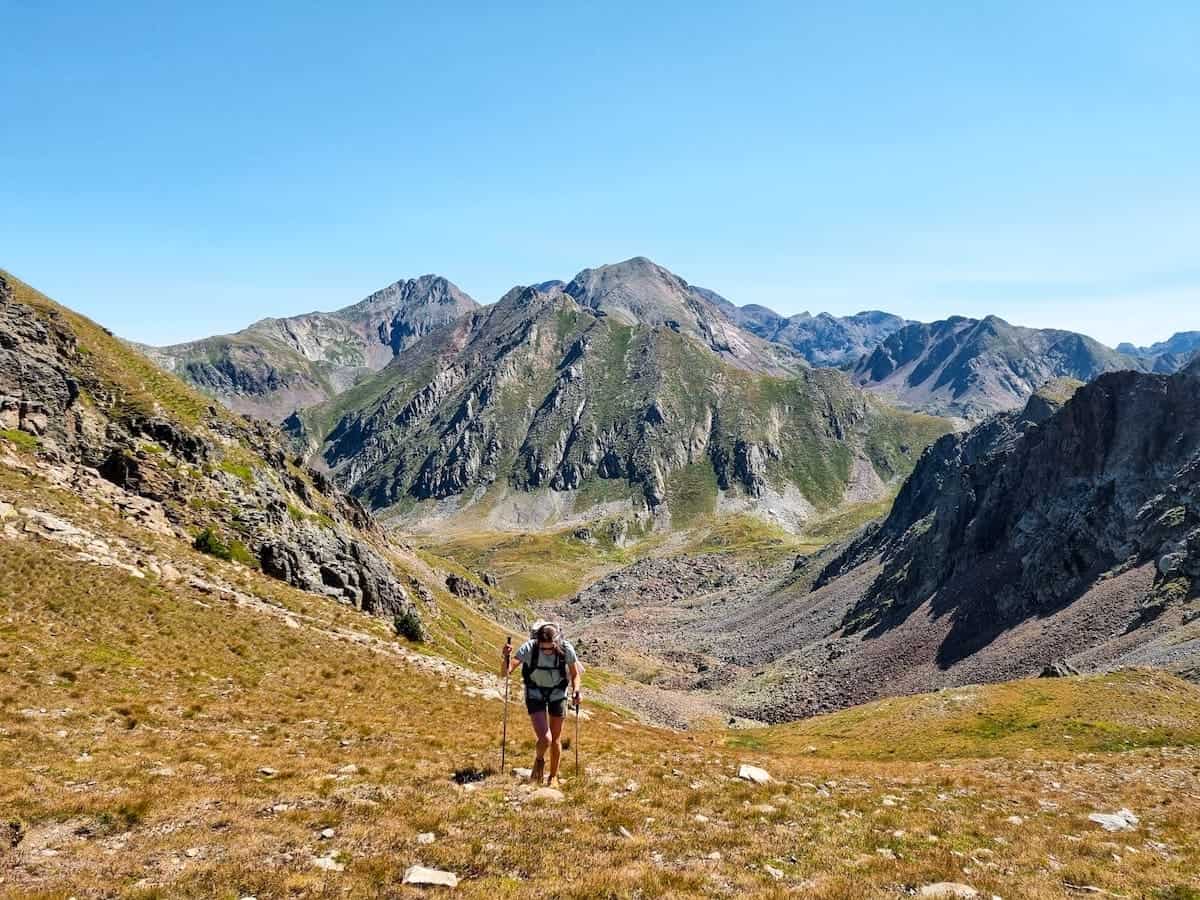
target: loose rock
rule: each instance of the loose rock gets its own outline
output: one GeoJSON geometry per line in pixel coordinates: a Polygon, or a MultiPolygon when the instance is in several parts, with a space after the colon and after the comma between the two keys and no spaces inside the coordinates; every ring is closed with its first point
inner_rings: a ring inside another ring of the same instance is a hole
{"type": "Polygon", "coordinates": [[[765,784],[770,783],[772,779],[768,772],[761,768],[746,764],[742,764],[739,768],[738,773],[738,778],[752,782],[756,784],[765,784]]]}
{"type": "Polygon", "coordinates": [[[1139,818],[1130,810],[1123,808],[1113,814],[1095,813],[1088,816],[1089,820],[1100,825],[1107,831],[1113,832],[1134,830],[1139,822],[1139,818]]]}
{"type": "Polygon", "coordinates": [[[980,896],[979,892],[968,884],[943,882],[924,886],[920,890],[917,896],[929,898],[975,898],[980,896]]]}
{"type": "Polygon", "coordinates": [[[459,878],[454,874],[447,871],[432,869],[417,865],[413,865],[406,870],[402,880],[403,884],[443,886],[453,888],[458,887],[459,878]]]}

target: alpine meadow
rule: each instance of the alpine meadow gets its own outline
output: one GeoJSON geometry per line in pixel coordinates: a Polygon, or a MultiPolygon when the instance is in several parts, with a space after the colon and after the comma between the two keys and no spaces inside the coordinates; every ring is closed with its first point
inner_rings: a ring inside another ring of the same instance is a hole
{"type": "Polygon", "coordinates": [[[305,8],[269,1],[236,8],[7,9],[0,275],[0,898],[599,898],[1200,898],[1200,186],[1198,10],[1175,3],[983,7],[768,2],[750,7],[490,5],[305,8]]]}

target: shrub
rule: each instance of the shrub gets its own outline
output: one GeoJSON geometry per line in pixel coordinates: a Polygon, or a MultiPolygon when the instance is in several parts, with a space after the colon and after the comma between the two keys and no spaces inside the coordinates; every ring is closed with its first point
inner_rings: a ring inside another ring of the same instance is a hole
{"type": "Polygon", "coordinates": [[[212,528],[208,527],[198,534],[194,541],[195,550],[229,562],[232,558],[232,552],[229,546],[225,544],[212,528]]]}
{"type": "Polygon", "coordinates": [[[417,611],[410,607],[394,615],[394,628],[397,635],[417,643],[426,641],[426,633],[424,625],[417,611]]]}

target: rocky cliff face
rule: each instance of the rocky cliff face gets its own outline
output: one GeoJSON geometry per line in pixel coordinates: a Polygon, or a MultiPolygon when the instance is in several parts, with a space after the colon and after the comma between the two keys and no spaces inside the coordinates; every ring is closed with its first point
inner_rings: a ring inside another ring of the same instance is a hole
{"type": "Polygon", "coordinates": [[[139,347],[166,370],[175,373],[236,411],[278,422],[294,411],[336,396],[369,373],[383,368],[394,356],[425,335],[479,306],[448,280],[428,274],[419,278],[399,281],[353,305],[332,313],[313,313],[280,319],[265,319],[238,333],[162,348],[139,347]]]}
{"type": "Polygon", "coordinates": [[[1102,373],[1126,369],[1139,370],[1147,368],[1142,363],[1110,349],[1085,336],[1073,332],[1016,327],[994,316],[979,320],[957,317],[931,324],[913,323],[889,336],[853,369],[856,383],[895,404],[928,412],[977,420],[998,411],[1020,408],[1035,391],[1054,378],[1067,377],[1087,381],[1102,373]]]}
{"type": "Polygon", "coordinates": [[[312,443],[339,483],[376,510],[446,512],[469,508],[500,523],[533,526],[576,516],[595,517],[614,512],[614,503],[628,514],[680,518],[704,511],[741,506],[790,525],[846,499],[869,499],[882,493],[885,482],[907,472],[921,447],[947,427],[939,421],[892,411],[870,401],[838,372],[802,370],[790,379],[759,375],[727,361],[734,345],[713,346],[713,330],[674,318],[683,312],[666,306],[655,271],[650,291],[641,293],[641,280],[619,285],[609,273],[582,275],[564,289],[517,288],[499,302],[418,343],[379,374],[333,403],[291,420],[292,430],[312,443]]]}
{"type": "Polygon", "coordinates": [[[110,485],[99,497],[127,514],[189,543],[204,530],[235,559],[294,585],[384,616],[414,612],[414,607],[384,554],[387,538],[358,502],[344,497],[323,474],[295,466],[285,455],[270,429],[217,409],[175,378],[165,375],[98,326],[56,304],[15,279],[0,272],[0,437],[29,453],[45,468],[65,473],[69,483],[110,485]]]}
{"type": "Polygon", "coordinates": [[[1144,598],[1148,616],[1171,599],[1194,595],[1200,573],[1200,381],[1189,375],[1166,377],[1124,372],[1105,375],[1079,390],[1061,406],[1038,395],[1022,412],[994,417],[967,434],[945,437],[929,450],[902,491],[890,516],[878,531],[864,538],[822,576],[825,582],[871,557],[882,556],[885,567],[847,620],[855,629],[877,626],[934,596],[942,607],[953,608],[960,627],[961,648],[947,647],[946,654],[967,651],[1017,620],[1062,608],[1087,591],[1098,579],[1143,564],[1156,564],[1155,589],[1144,598]],[[984,579],[992,583],[985,595],[977,594],[984,579]]]}

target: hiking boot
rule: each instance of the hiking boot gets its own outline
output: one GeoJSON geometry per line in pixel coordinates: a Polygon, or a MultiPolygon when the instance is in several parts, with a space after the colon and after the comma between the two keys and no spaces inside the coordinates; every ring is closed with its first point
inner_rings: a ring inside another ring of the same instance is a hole
{"type": "Polygon", "coordinates": [[[561,782],[558,776],[556,775],[548,778],[546,782],[547,786],[556,789],[561,789],[561,782]]]}
{"type": "Polygon", "coordinates": [[[545,763],[545,759],[535,759],[530,779],[530,783],[540,786],[543,780],[545,763]]]}

